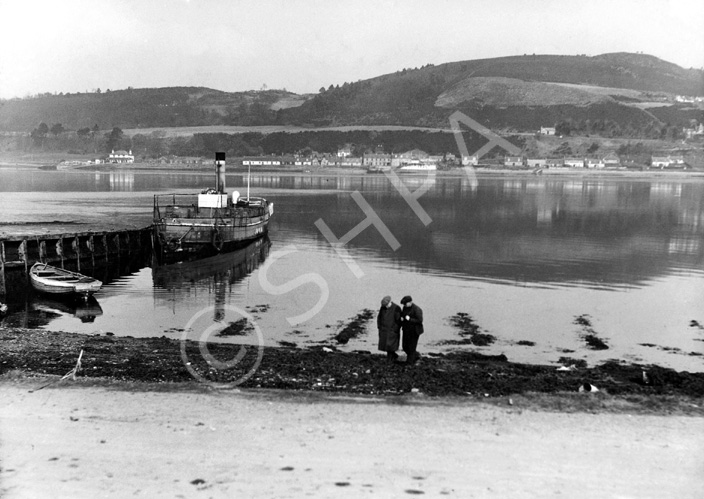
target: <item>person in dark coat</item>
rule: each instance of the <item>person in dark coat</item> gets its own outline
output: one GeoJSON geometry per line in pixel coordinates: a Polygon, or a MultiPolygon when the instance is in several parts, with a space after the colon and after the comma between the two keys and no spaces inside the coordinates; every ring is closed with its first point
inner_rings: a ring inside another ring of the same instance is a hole
{"type": "Polygon", "coordinates": [[[417,351],[417,345],[419,337],[424,332],[423,323],[423,313],[421,308],[412,302],[412,296],[404,296],[401,301],[403,307],[401,311],[401,325],[403,333],[402,347],[407,356],[407,364],[414,364],[420,357],[417,351]]]}
{"type": "Polygon", "coordinates": [[[379,340],[378,349],[387,352],[387,357],[390,361],[399,358],[395,351],[399,349],[401,307],[391,301],[390,296],[385,296],[382,300],[380,309],[377,318],[377,325],[379,333],[379,340]]]}

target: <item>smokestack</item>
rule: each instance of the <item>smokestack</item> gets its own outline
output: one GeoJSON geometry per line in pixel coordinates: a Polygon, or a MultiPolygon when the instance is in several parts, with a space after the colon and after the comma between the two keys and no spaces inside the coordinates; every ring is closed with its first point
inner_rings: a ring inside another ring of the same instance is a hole
{"type": "Polygon", "coordinates": [[[225,162],[226,152],[216,152],[215,155],[216,177],[216,191],[220,194],[226,194],[226,189],[225,170],[226,172],[225,162]]]}

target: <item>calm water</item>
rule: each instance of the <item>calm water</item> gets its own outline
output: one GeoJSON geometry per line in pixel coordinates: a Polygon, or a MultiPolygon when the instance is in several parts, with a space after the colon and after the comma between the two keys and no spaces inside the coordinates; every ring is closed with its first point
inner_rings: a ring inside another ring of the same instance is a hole
{"type": "MultiPolygon", "coordinates": [[[[384,175],[336,176],[253,174],[252,195],[263,195],[276,204],[269,239],[233,254],[206,261],[163,268],[132,268],[103,287],[91,308],[52,302],[36,296],[10,300],[11,311],[3,325],[35,325],[58,330],[123,335],[180,337],[185,328],[193,338],[249,343],[258,341],[256,334],[222,339],[211,335],[247,313],[257,322],[266,343],[291,342],[303,347],[331,340],[341,324],[365,309],[377,310],[381,298],[388,293],[397,302],[408,293],[425,312],[426,333],[420,340],[421,352],[468,348],[487,353],[505,353],[511,361],[556,362],[562,356],[587,359],[590,364],[610,359],[659,364],[692,371],[704,371],[704,330],[691,323],[704,324],[704,179],[666,180],[529,177],[403,177],[404,185],[410,192],[426,186],[414,209],[384,175]],[[482,330],[497,337],[495,344],[485,347],[446,345],[460,338],[448,319],[459,312],[469,314],[482,330]],[[602,351],[588,350],[583,336],[592,331],[611,347],[602,351]],[[334,248],[321,233],[322,222],[341,242],[334,248]],[[587,315],[593,331],[574,323],[577,317],[587,315]]],[[[211,174],[47,172],[32,170],[0,170],[0,232],[14,229],[7,223],[101,220],[144,226],[150,223],[153,192],[197,191],[212,184],[211,174]]],[[[367,334],[341,348],[375,350],[376,332],[372,322],[367,334]]],[[[246,193],[243,176],[229,174],[228,189],[246,193]]]]}

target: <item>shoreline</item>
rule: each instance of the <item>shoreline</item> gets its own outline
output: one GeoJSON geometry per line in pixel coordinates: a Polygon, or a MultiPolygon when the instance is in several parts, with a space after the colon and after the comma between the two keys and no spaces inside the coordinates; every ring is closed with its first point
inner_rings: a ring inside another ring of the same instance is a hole
{"type": "MultiPolygon", "coordinates": [[[[542,169],[538,175],[533,169],[519,168],[503,168],[484,166],[478,166],[471,169],[479,177],[488,175],[532,177],[585,177],[624,178],[693,179],[704,178],[704,170],[692,169],[684,170],[645,169],[645,170],[573,168],[569,169],[542,169]]],[[[51,169],[39,164],[0,162],[0,170],[35,169],[50,172],[90,172],[99,173],[122,172],[157,172],[203,174],[213,174],[213,168],[209,166],[199,166],[195,167],[184,164],[157,165],[145,163],[133,163],[128,166],[116,165],[87,165],[58,169],[51,169]]],[[[289,176],[342,175],[383,176],[383,173],[371,173],[361,168],[320,167],[303,170],[292,168],[257,168],[251,174],[277,174],[289,176]]],[[[463,167],[457,167],[447,170],[438,170],[427,172],[402,172],[400,178],[412,177],[411,178],[435,176],[452,177],[468,176],[463,167]]],[[[228,165],[226,174],[248,174],[248,169],[242,166],[228,165]]]]}
{"type": "Polygon", "coordinates": [[[152,391],[236,389],[261,393],[290,393],[344,396],[380,397],[388,401],[420,396],[439,402],[444,400],[471,401],[507,400],[511,397],[527,397],[534,406],[547,410],[608,411],[676,413],[704,416],[704,373],[681,372],[653,365],[642,365],[611,361],[592,367],[535,365],[510,362],[504,355],[490,356],[466,351],[441,354],[424,354],[419,364],[390,363],[381,353],[364,351],[340,352],[330,345],[305,348],[244,346],[229,344],[203,344],[166,338],[140,338],[82,334],[32,329],[4,328],[0,330],[0,380],[25,380],[38,376],[44,379],[36,385],[105,385],[152,391]],[[75,381],[60,379],[75,368],[82,350],[81,368],[75,381]],[[598,392],[584,393],[585,383],[598,388],[598,392]],[[225,363],[232,360],[232,367],[218,368],[218,362],[225,363]]]}

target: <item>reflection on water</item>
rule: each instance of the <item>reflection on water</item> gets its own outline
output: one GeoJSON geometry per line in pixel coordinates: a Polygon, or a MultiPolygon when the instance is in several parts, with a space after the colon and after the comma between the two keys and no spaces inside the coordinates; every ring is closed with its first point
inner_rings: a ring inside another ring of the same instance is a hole
{"type": "MultiPolygon", "coordinates": [[[[104,313],[85,325],[68,312],[46,311],[50,327],[81,332],[138,335],[172,334],[206,307],[213,321],[224,321],[228,304],[244,310],[266,304],[256,318],[270,344],[286,341],[302,346],[330,340],[337,326],[365,308],[376,310],[381,296],[390,295],[397,301],[407,293],[425,310],[427,332],[422,339],[422,350],[447,351],[442,342],[458,337],[447,319],[459,312],[469,313],[480,327],[498,338],[496,344],[478,350],[488,353],[505,353],[510,359],[528,362],[553,362],[565,355],[597,362],[612,358],[658,363],[688,370],[704,370],[703,337],[689,322],[704,323],[704,179],[655,179],[538,176],[434,176],[427,191],[413,199],[431,221],[424,225],[414,208],[385,175],[286,175],[259,172],[250,179],[253,191],[276,203],[276,212],[270,223],[270,241],[226,257],[152,269],[142,265],[114,274],[97,296],[104,313]],[[586,348],[574,320],[589,314],[595,331],[611,348],[596,353],[586,348]],[[356,275],[316,227],[323,220],[363,274],[356,275]],[[395,250],[352,195],[356,190],[400,245],[395,250]],[[293,325],[288,320],[307,312],[326,291],[325,307],[303,324],[293,325]],[[319,275],[320,286],[302,276],[319,275]]],[[[43,210],[47,191],[75,192],[75,203],[81,206],[87,191],[100,191],[119,215],[121,208],[150,211],[152,193],[181,189],[193,191],[212,185],[212,174],[206,173],[80,172],[0,172],[0,191],[19,191],[43,210]]],[[[374,350],[376,333],[372,323],[367,333],[343,348],[374,350]]],[[[418,193],[426,183],[424,175],[400,177],[408,193],[418,193]]],[[[247,180],[237,172],[227,175],[227,188],[243,191],[247,180]]],[[[23,217],[13,205],[2,206],[4,217],[23,217]]],[[[72,195],[66,193],[61,203],[72,203],[72,195]]],[[[13,309],[26,307],[20,299],[13,309]]]]}
{"type": "Polygon", "coordinates": [[[201,292],[210,293],[214,298],[213,320],[219,322],[223,320],[225,316],[224,308],[235,284],[254,271],[267,257],[271,243],[269,238],[265,236],[240,249],[206,258],[180,262],[168,265],[156,266],[152,269],[154,287],[162,292],[155,291],[154,298],[157,305],[169,304],[174,307],[183,302],[192,300],[201,292]]]}
{"type": "MultiPolygon", "coordinates": [[[[401,245],[399,251],[393,252],[388,242],[375,229],[368,229],[354,238],[350,245],[368,250],[402,265],[420,266],[428,271],[468,279],[483,279],[539,285],[617,287],[637,286],[674,271],[700,272],[704,261],[702,217],[704,190],[703,183],[653,184],[642,182],[576,180],[508,179],[479,180],[476,189],[465,179],[448,179],[421,198],[421,205],[433,221],[426,228],[389,184],[378,183],[387,192],[365,191],[365,197],[401,245]]],[[[339,239],[366,217],[347,192],[316,196],[314,207],[304,197],[288,196],[278,204],[284,207],[273,222],[278,229],[307,233],[318,218],[322,218],[339,239]]]]}
{"type": "Polygon", "coordinates": [[[24,303],[11,305],[11,312],[0,324],[5,327],[37,328],[46,326],[56,319],[63,317],[70,317],[85,324],[92,323],[104,313],[98,301],[93,295],[85,299],[79,296],[54,296],[43,294],[32,294],[24,303]]]}

